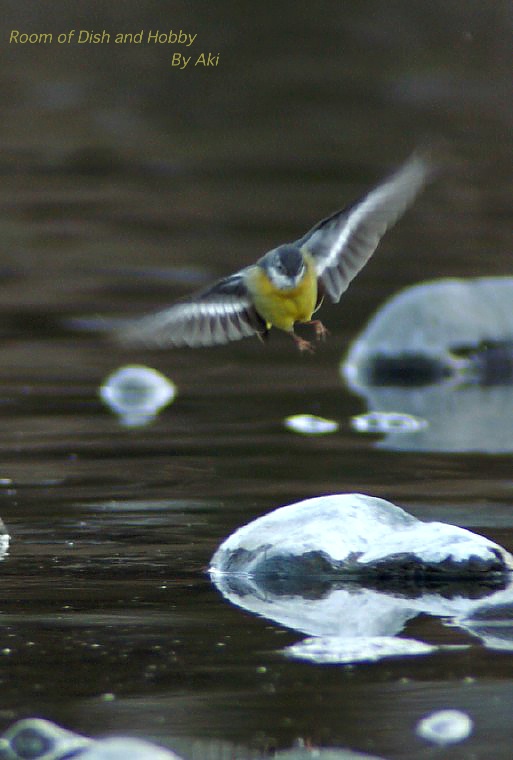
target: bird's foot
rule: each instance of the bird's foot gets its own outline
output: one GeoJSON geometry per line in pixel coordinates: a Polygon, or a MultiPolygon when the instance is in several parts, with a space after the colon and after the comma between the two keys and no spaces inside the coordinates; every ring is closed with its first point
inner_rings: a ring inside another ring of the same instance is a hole
{"type": "Polygon", "coordinates": [[[260,331],[256,333],[256,334],[258,338],[262,343],[266,343],[268,341],[269,337],[269,330],[267,327],[262,331],[260,331]]]}
{"type": "Polygon", "coordinates": [[[315,349],[312,343],[295,334],[296,333],[290,333],[293,339],[298,347],[298,349],[302,352],[314,353],[315,349]]]}
{"type": "Polygon", "coordinates": [[[307,324],[313,325],[315,332],[316,340],[326,340],[326,338],[330,333],[329,331],[320,320],[310,320],[307,324]]]}

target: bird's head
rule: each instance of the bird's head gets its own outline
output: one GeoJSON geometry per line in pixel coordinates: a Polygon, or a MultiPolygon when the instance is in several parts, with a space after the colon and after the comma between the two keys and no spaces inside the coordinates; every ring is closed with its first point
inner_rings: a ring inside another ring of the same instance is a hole
{"type": "Polygon", "coordinates": [[[284,244],[269,252],[260,260],[259,264],[264,270],[271,281],[279,290],[287,290],[295,288],[301,281],[305,275],[306,271],[306,265],[302,254],[299,248],[290,244],[284,244]]]}

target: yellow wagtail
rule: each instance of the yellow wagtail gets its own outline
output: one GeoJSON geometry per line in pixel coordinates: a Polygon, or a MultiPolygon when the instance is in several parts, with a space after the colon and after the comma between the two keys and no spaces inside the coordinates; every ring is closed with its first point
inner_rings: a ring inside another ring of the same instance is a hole
{"type": "Polygon", "coordinates": [[[220,344],[254,335],[265,337],[272,326],[283,330],[292,337],[301,351],[313,351],[312,344],[295,333],[294,326],[296,322],[311,324],[318,339],[325,337],[327,331],[321,321],[311,319],[326,293],[333,302],[338,302],[352,280],[368,261],[386,230],[392,226],[414,200],[432,173],[431,162],[420,154],[413,154],[397,171],[358,201],[322,220],[297,241],[281,245],[269,251],[254,264],[218,281],[206,289],[154,314],[133,320],[117,333],[123,341],[158,347],[205,346],[220,344]]]}

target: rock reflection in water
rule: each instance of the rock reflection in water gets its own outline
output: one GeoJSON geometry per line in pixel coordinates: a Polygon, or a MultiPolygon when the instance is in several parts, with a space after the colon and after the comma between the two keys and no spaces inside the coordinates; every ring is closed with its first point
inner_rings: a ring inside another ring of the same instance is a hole
{"type": "Polygon", "coordinates": [[[504,587],[496,590],[484,583],[461,583],[455,580],[445,584],[412,585],[401,588],[397,584],[385,583],[373,589],[369,580],[363,580],[359,583],[332,580],[314,590],[311,583],[306,583],[302,591],[296,581],[289,590],[285,581],[277,588],[262,578],[237,578],[213,575],[214,583],[228,601],[250,612],[302,633],[308,634],[309,638],[287,649],[286,654],[313,661],[337,663],[375,661],[384,657],[427,654],[442,649],[451,649],[416,640],[398,638],[407,622],[422,614],[439,618],[443,624],[465,630],[481,640],[487,648],[509,651],[513,648],[513,622],[510,617],[513,606],[513,583],[506,581],[504,587]],[[489,617],[495,609],[495,625],[484,626],[479,618],[485,608],[489,617]]]}
{"type": "Polygon", "coordinates": [[[469,280],[447,279],[413,286],[398,294],[380,308],[350,348],[341,366],[342,375],[351,389],[365,399],[370,413],[385,418],[391,414],[400,414],[424,420],[428,423],[413,431],[391,428],[383,431],[386,437],[376,445],[387,449],[426,451],[504,453],[513,452],[513,277],[491,277],[469,280]]]}
{"type": "Polygon", "coordinates": [[[513,600],[509,594],[505,594],[503,598],[483,599],[480,604],[471,608],[464,616],[460,616],[455,621],[457,625],[483,641],[489,649],[504,651],[513,651],[513,600]]]}
{"type": "Polygon", "coordinates": [[[385,437],[376,443],[378,447],[393,450],[428,452],[478,452],[492,454],[509,453],[513,451],[513,386],[504,385],[483,387],[475,384],[468,385],[440,384],[417,388],[368,386],[359,388],[359,394],[364,398],[369,409],[375,414],[386,415],[393,412],[424,420],[425,424],[412,431],[401,428],[389,428],[385,433],[385,437]]]}
{"type": "Polygon", "coordinates": [[[412,639],[382,636],[378,637],[362,636],[357,638],[331,637],[311,637],[284,649],[284,654],[293,658],[313,662],[317,664],[349,664],[359,662],[374,662],[389,657],[416,656],[430,654],[437,651],[440,647],[412,639]]]}

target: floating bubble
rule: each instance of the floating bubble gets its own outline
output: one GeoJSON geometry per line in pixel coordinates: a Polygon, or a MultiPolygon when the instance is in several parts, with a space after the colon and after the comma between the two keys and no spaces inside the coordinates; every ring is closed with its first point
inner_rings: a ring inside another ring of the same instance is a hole
{"type": "Polygon", "coordinates": [[[332,433],[337,431],[339,427],[338,422],[314,415],[303,414],[299,414],[287,417],[284,421],[285,426],[292,431],[303,434],[312,435],[320,435],[332,433]]]}
{"type": "Polygon", "coordinates": [[[166,377],[155,369],[139,365],[128,365],[117,370],[107,377],[99,391],[102,401],[114,412],[119,415],[121,423],[126,426],[142,426],[153,420],[162,409],[174,400],[176,393],[176,386],[166,377]]]}
{"type": "Polygon", "coordinates": [[[351,427],[358,432],[367,433],[384,433],[399,432],[410,433],[419,431],[425,429],[428,425],[427,420],[406,413],[396,412],[375,411],[351,417],[351,427]]]}
{"type": "Polygon", "coordinates": [[[419,721],[416,727],[416,731],[417,735],[433,743],[441,745],[457,743],[467,739],[472,732],[473,728],[473,722],[469,715],[461,711],[453,709],[447,709],[434,712],[419,721]]]}

